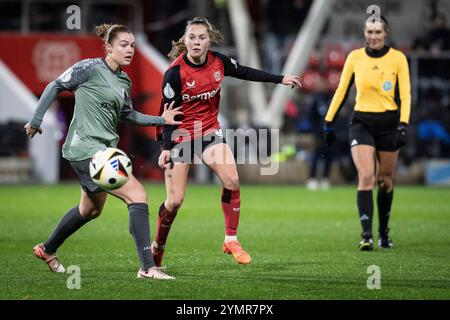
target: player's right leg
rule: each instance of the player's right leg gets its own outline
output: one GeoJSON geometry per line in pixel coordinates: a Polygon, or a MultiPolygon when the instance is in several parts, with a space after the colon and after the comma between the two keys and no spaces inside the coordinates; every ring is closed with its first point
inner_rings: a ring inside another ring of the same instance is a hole
{"type": "Polygon", "coordinates": [[[152,255],[151,246],[150,224],[149,217],[149,210],[147,202],[147,196],[144,186],[132,175],[130,175],[129,180],[125,185],[118,189],[109,191],[111,194],[117,197],[127,204],[129,215],[129,231],[133,238],[141,266],[137,274],[137,278],[143,278],[167,280],[175,279],[175,278],[165,273],[159,268],[156,266],[152,255]]]}
{"type": "Polygon", "coordinates": [[[152,253],[156,266],[160,267],[162,263],[163,258],[168,235],[170,231],[171,226],[184,199],[190,163],[174,162],[173,167],[165,170],[165,182],[167,198],[164,203],[162,203],[159,210],[156,233],[155,240],[152,244],[152,253]]]}
{"type": "Polygon", "coordinates": [[[351,150],[353,161],[358,173],[358,181],[357,202],[359,214],[359,218],[362,228],[362,239],[359,245],[359,249],[362,251],[368,251],[373,250],[372,230],[373,208],[373,197],[372,192],[374,184],[375,176],[374,176],[376,160],[375,155],[375,148],[370,145],[354,145],[351,150]]]}

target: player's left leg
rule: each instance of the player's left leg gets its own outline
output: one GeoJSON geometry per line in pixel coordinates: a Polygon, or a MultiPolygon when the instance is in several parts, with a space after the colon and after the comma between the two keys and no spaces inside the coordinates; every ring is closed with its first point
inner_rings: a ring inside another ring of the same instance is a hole
{"type": "Polygon", "coordinates": [[[237,239],[237,230],[239,222],[240,210],[240,196],[239,179],[234,158],[230,148],[226,143],[217,143],[206,148],[202,155],[202,160],[218,177],[222,183],[223,187],[222,198],[222,205],[225,221],[225,239],[223,249],[225,253],[232,254],[236,261],[241,264],[249,264],[251,261],[251,257],[241,246],[237,239]]]}
{"type": "Polygon", "coordinates": [[[398,157],[398,151],[379,151],[378,153],[379,167],[377,177],[378,190],[377,199],[379,218],[379,226],[378,230],[379,234],[378,246],[382,248],[391,248],[393,245],[391,240],[388,235],[389,231],[388,223],[393,199],[393,178],[398,157]]]}
{"type": "Polygon", "coordinates": [[[133,175],[131,175],[128,182],[119,189],[110,191],[110,193],[123,201],[128,205],[129,217],[129,232],[133,237],[139,258],[141,263],[141,267],[137,276],[139,278],[147,278],[168,280],[175,278],[164,273],[157,267],[155,265],[151,250],[149,211],[147,201],[147,195],[143,186],[133,175]]]}

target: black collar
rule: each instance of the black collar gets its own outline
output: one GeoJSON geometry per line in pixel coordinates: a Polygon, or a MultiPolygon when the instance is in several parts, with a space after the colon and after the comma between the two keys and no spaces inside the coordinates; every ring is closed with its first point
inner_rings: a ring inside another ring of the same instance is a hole
{"type": "Polygon", "coordinates": [[[120,65],[117,70],[117,71],[112,70],[107,63],[104,57],[103,56],[102,60],[105,65],[112,73],[116,75],[120,74],[121,70],[120,65]]]}
{"type": "Polygon", "coordinates": [[[190,66],[194,68],[200,68],[207,64],[208,59],[208,55],[207,53],[206,58],[204,62],[200,64],[195,64],[191,62],[187,56],[187,52],[185,52],[183,56],[183,60],[190,66]]]}
{"type": "Polygon", "coordinates": [[[390,47],[388,46],[384,46],[382,49],[378,50],[374,50],[367,46],[366,45],[365,50],[366,54],[371,57],[374,58],[378,58],[382,57],[386,54],[387,54],[390,49],[390,47]]]}

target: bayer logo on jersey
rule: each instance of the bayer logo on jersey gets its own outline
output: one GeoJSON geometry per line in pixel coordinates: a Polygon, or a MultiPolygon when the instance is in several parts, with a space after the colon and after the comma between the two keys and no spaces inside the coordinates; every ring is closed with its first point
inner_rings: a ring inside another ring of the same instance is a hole
{"type": "Polygon", "coordinates": [[[122,187],[128,180],[132,172],[132,163],[126,153],[119,149],[115,148],[107,148],[107,149],[99,151],[92,157],[89,167],[90,171],[90,175],[93,181],[102,188],[108,190],[113,190],[122,187]]]}

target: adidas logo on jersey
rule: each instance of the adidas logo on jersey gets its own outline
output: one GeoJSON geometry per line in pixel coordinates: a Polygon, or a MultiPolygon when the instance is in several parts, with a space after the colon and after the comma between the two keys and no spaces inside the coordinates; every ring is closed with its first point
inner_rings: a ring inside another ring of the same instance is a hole
{"type": "Polygon", "coordinates": [[[351,147],[352,146],[358,145],[358,141],[355,139],[353,139],[351,143],[351,147]]]}
{"type": "Polygon", "coordinates": [[[376,65],[371,69],[374,70],[379,70],[378,66],[376,65]]]}

